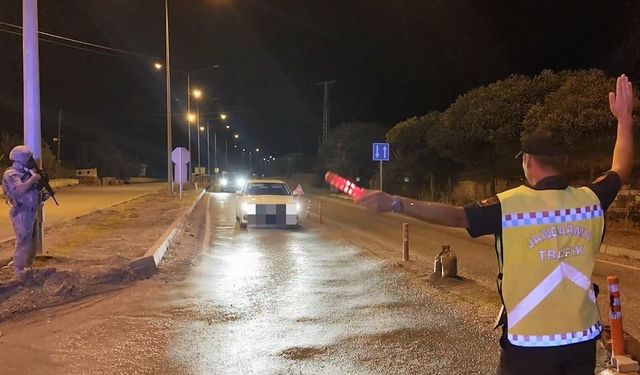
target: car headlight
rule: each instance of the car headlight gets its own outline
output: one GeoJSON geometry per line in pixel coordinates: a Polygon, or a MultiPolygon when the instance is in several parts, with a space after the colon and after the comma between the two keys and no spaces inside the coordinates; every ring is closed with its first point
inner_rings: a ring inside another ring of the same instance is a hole
{"type": "Polygon", "coordinates": [[[296,208],[297,212],[300,212],[301,210],[301,205],[300,203],[296,203],[296,208]]]}
{"type": "Polygon", "coordinates": [[[222,186],[227,186],[228,182],[229,181],[225,178],[222,178],[220,182],[222,186]]]}
{"type": "Polygon", "coordinates": [[[244,186],[245,182],[246,182],[244,178],[237,178],[236,181],[236,186],[238,187],[240,187],[244,186]]]}

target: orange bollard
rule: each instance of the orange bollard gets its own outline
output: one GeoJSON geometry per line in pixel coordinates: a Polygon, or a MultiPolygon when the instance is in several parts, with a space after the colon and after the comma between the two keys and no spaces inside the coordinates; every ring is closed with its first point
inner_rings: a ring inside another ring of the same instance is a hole
{"type": "Polygon", "coordinates": [[[403,223],[403,261],[409,261],[409,224],[407,223],[403,223]]]}
{"type": "Polygon", "coordinates": [[[319,202],[319,222],[322,223],[323,223],[322,214],[322,202],[319,202]]]}
{"type": "Polygon", "coordinates": [[[607,279],[609,291],[610,311],[611,341],[612,353],[612,357],[625,354],[624,341],[624,334],[622,322],[622,317],[620,296],[619,287],[619,281],[617,276],[608,276],[607,279]]]}

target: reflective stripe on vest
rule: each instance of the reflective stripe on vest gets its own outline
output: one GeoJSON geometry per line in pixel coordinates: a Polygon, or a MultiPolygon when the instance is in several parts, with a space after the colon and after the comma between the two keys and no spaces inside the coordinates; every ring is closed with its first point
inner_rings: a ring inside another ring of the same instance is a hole
{"type": "Polygon", "coordinates": [[[502,246],[497,249],[503,275],[501,291],[507,314],[507,337],[512,344],[519,346],[536,347],[565,345],[593,339],[601,333],[602,328],[599,321],[591,279],[595,259],[602,237],[604,224],[603,211],[595,194],[588,188],[556,190],[536,190],[523,186],[498,194],[502,211],[502,246]]]}

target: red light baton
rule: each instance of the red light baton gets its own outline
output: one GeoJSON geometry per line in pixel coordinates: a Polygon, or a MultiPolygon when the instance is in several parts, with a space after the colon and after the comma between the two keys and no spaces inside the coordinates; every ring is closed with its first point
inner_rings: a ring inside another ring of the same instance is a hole
{"type": "Polygon", "coordinates": [[[360,198],[365,192],[365,189],[358,186],[354,183],[330,171],[325,174],[325,181],[340,191],[345,193],[356,199],[360,198]]]}

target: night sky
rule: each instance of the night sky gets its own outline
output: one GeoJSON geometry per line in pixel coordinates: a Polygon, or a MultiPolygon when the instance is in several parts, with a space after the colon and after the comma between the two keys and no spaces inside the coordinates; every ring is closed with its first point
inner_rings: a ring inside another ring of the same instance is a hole
{"type": "MultiPolygon", "coordinates": [[[[544,69],[600,68],[612,75],[627,73],[636,81],[640,75],[640,6],[638,1],[585,1],[359,0],[170,0],[170,17],[172,66],[185,72],[217,64],[221,67],[192,76],[192,87],[202,88],[205,96],[199,107],[204,120],[220,126],[216,113],[222,111],[229,114],[229,123],[245,145],[277,155],[293,152],[315,153],[321,129],[322,91],[317,81],[337,80],[331,92],[332,126],[351,120],[379,122],[389,127],[409,117],[446,108],[457,96],[470,89],[516,73],[535,74],[544,69]]],[[[50,143],[55,131],[58,107],[63,109],[63,160],[82,139],[113,139],[127,152],[148,163],[157,174],[163,173],[166,148],[164,74],[153,69],[153,60],[122,55],[111,56],[40,42],[43,139],[50,143]]],[[[143,54],[164,62],[164,0],[39,0],[39,19],[41,31],[143,54]]],[[[0,31],[0,130],[22,131],[21,37],[0,31]]],[[[174,116],[174,145],[186,145],[186,76],[176,71],[172,76],[174,116]]],[[[0,21],[21,25],[21,0],[0,1],[0,21]]],[[[0,30],[14,30],[2,25],[0,30]]]]}

